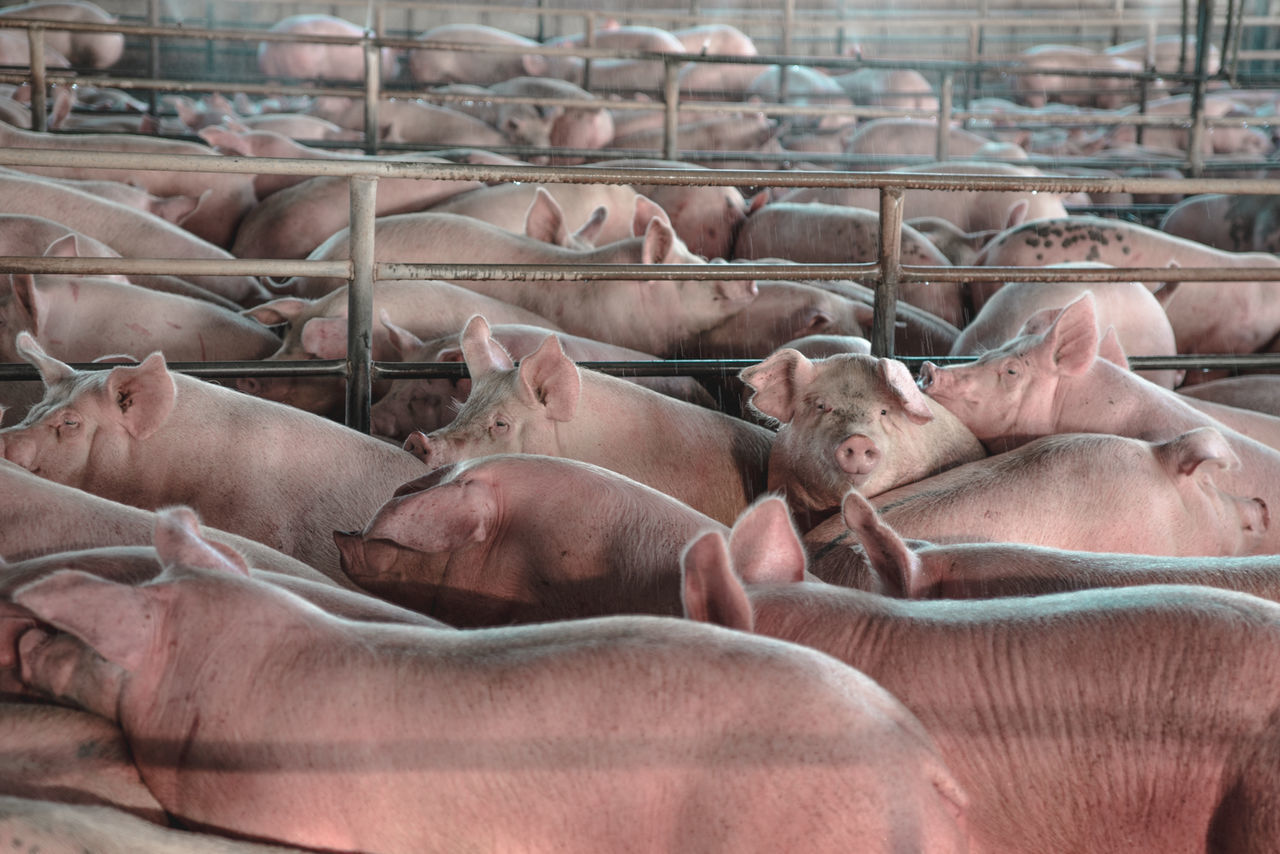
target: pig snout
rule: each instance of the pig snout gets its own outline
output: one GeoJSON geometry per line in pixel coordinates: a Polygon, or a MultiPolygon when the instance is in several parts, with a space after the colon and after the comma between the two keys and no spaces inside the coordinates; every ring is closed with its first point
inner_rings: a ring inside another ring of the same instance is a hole
{"type": "Polygon", "coordinates": [[[836,450],[836,461],[838,466],[849,475],[857,477],[869,475],[875,468],[880,458],[881,454],[873,440],[863,434],[855,434],[848,437],[839,444],[836,450]]]}
{"type": "Polygon", "coordinates": [[[937,378],[937,366],[926,360],[920,367],[919,372],[918,385],[923,390],[930,389],[934,384],[937,378]]]}
{"type": "Polygon", "coordinates": [[[262,386],[258,378],[254,377],[242,377],[235,379],[234,383],[237,390],[242,393],[257,396],[261,395],[262,386]]]}
{"type": "Polygon", "coordinates": [[[403,448],[417,457],[429,468],[434,469],[449,462],[444,451],[443,443],[420,430],[416,430],[411,433],[404,443],[403,448]]]}
{"type": "Polygon", "coordinates": [[[1263,534],[1268,530],[1270,522],[1268,506],[1263,499],[1255,497],[1242,502],[1242,509],[1241,513],[1244,529],[1257,534],[1263,534]]]}

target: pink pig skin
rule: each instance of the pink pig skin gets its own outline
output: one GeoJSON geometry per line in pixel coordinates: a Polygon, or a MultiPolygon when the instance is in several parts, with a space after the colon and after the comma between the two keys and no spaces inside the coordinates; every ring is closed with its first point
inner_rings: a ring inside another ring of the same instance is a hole
{"type": "Polygon", "coordinates": [[[558,339],[551,335],[515,369],[509,354],[491,338],[485,319],[474,317],[462,334],[462,348],[473,383],[472,392],[452,423],[427,435],[415,432],[404,445],[431,467],[497,452],[535,453],[581,460],[618,472],[668,494],[721,522],[730,521],[763,490],[773,432],[733,416],[678,400],[615,377],[578,368],[565,354],[558,339]]]}
{"type": "MultiPolygon", "coordinates": [[[[953,343],[949,356],[979,355],[1000,346],[1018,335],[1025,321],[1042,310],[1063,307],[1087,291],[1093,295],[1100,333],[1114,326],[1120,346],[1126,354],[1142,356],[1164,356],[1176,354],[1176,340],[1163,306],[1177,289],[1165,288],[1155,295],[1141,282],[1048,283],[1038,282],[1007,282],[982,307],[953,343]]],[[[1139,372],[1147,379],[1165,388],[1176,387],[1183,371],[1164,370],[1139,372]]],[[[1060,266],[1083,267],[1104,266],[1088,262],[1077,262],[1060,266]]]]}
{"type": "MultiPolygon", "coordinates": [[[[799,263],[848,263],[877,261],[879,249],[879,213],[861,209],[816,203],[775,202],[754,204],[735,241],[734,259],[782,258],[799,263]]],[[[901,299],[959,327],[965,323],[961,292],[957,284],[929,283],[901,287],[901,299]]],[[[901,262],[906,265],[951,266],[949,262],[931,242],[912,228],[903,225],[901,262]]]]}
{"type": "MultiPolygon", "coordinates": [[[[168,570],[143,586],[118,585],[75,572],[59,573],[18,590],[16,601],[83,643],[81,670],[105,675],[100,701],[112,700],[143,778],[165,809],[186,824],[240,836],[329,850],[420,852],[458,849],[589,852],[687,849],[717,851],[893,851],[960,852],[966,847],[960,818],[964,799],[916,720],[875,683],[825,656],[766,639],[665,618],[631,617],[465,632],[359,624],[328,616],[288,594],[220,567],[214,559],[173,556],[170,533],[158,529],[156,545],[168,570]]],[[[24,678],[37,687],[48,687],[57,638],[33,629],[18,642],[24,678]]]]}
{"type": "MultiPolygon", "coordinates": [[[[471,379],[434,379],[392,380],[388,390],[371,408],[373,434],[403,442],[415,429],[428,433],[449,423],[457,413],[453,401],[464,401],[470,392],[471,379]]],[[[463,361],[459,333],[454,333],[424,341],[407,330],[391,326],[385,318],[382,322],[390,334],[391,344],[404,362],[463,361]]],[[[556,333],[566,355],[574,361],[635,361],[656,360],[652,355],[564,333],[556,333]]],[[[506,323],[490,325],[490,335],[517,361],[535,351],[552,331],[545,326],[506,323]]],[[[703,386],[691,377],[637,377],[624,378],[664,394],[702,406],[714,407],[714,400],[703,386]]]]}
{"type": "Polygon", "coordinates": [[[685,542],[701,530],[719,527],[718,523],[681,502],[629,478],[586,463],[540,455],[496,454],[449,465],[405,486],[375,514],[361,532],[336,534],[345,573],[364,589],[384,599],[460,627],[491,626],[627,613],[679,615],[678,556],[685,542]]]}
{"type": "MultiPolygon", "coordinates": [[[[482,312],[502,322],[517,322],[551,326],[550,322],[527,310],[448,283],[431,280],[380,280],[373,282],[373,305],[375,313],[417,335],[432,336],[457,332],[474,313],[482,312]]],[[[269,326],[284,325],[283,340],[269,358],[276,360],[345,359],[347,350],[347,322],[348,290],[345,286],[315,301],[286,296],[244,311],[247,316],[269,326]]],[[[338,378],[277,377],[248,377],[235,380],[237,390],[340,420],[345,406],[344,381],[338,378]]],[[[396,357],[384,323],[373,326],[371,347],[375,359],[390,360],[396,357]]]]}
{"type": "Polygon", "coordinates": [[[488,85],[523,76],[548,76],[572,79],[582,60],[567,56],[552,56],[511,52],[479,52],[468,49],[468,45],[475,44],[538,48],[538,42],[494,27],[457,23],[434,27],[417,36],[421,41],[458,44],[457,49],[413,48],[405,52],[405,67],[414,82],[433,84],[462,83],[488,85]]]}
{"type": "MultiPolygon", "coordinates": [[[[1241,463],[1217,429],[1205,427],[1159,443],[1105,434],[1069,433],[1047,436],[1010,451],[970,463],[876,496],[874,502],[887,523],[907,537],[935,542],[1017,542],[1073,550],[1185,556],[1232,556],[1272,551],[1268,506],[1254,491],[1239,497],[1220,485],[1241,463]]],[[[805,535],[814,549],[823,549],[844,532],[843,521],[834,516],[805,535]]]]}
{"type": "Polygon", "coordinates": [[[1082,552],[1012,543],[907,544],[878,514],[867,500],[851,490],[844,500],[842,517],[853,536],[848,549],[833,549],[812,564],[809,570],[826,582],[907,598],[978,599],[1032,595],[1098,588],[1164,584],[1186,584],[1234,590],[1280,603],[1280,559],[1272,555],[1237,557],[1156,557],[1134,554],[1082,552]]]}
{"type": "MultiPolygon", "coordinates": [[[[1079,431],[1108,433],[1160,441],[1205,425],[1219,429],[1242,466],[1224,471],[1217,478],[1226,492],[1259,497],[1269,507],[1280,507],[1280,451],[1220,422],[1181,396],[1160,388],[1101,356],[1092,298],[1086,294],[1056,314],[1048,328],[1024,334],[969,364],[939,368],[927,362],[921,369],[921,382],[927,394],[954,413],[992,451],[1009,449],[1038,436],[1079,431]]],[[[1275,439],[1274,419],[1241,411],[1235,414],[1237,424],[1266,439],[1275,439]]],[[[1280,532],[1267,531],[1262,551],[1280,552],[1280,532]]]]}
{"type": "Polygon", "coordinates": [[[782,424],[769,457],[769,490],[783,491],[794,508],[818,511],[838,506],[844,494],[853,487],[869,497],[957,465],[984,457],[986,453],[971,431],[943,407],[932,402],[920,392],[903,362],[856,354],[838,355],[812,361],[796,350],[782,349],[740,373],[740,379],[755,392],[749,400],[749,409],[782,424]]]}
{"type": "MultiPolygon", "coordinates": [[[[103,69],[111,67],[122,57],[125,47],[125,37],[121,33],[46,29],[43,34],[47,50],[65,57],[75,65],[103,69]]],[[[95,4],[88,2],[50,2],[38,1],[7,6],[0,11],[0,15],[74,23],[105,24],[117,23],[118,19],[95,4]]]]}
{"type": "MultiPolygon", "coordinates": [[[[907,602],[806,580],[794,530],[754,522],[763,505],[735,525],[728,543],[715,531],[691,543],[683,557],[687,613],[695,617],[814,647],[833,655],[879,681],[919,716],[970,797],[971,852],[1104,851],[1248,852],[1268,850],[1280,833],[1277,714],[1280,705],[1280,606],[1235,592],[1170,586],[1094,591],[973,603],[907,602]]],[[[775,500],[770,516],[786,511],[775,500]]]]}
{"type": "MultiPolygon", "coordinates": [[[[1280,259],[1268,253],[1230,253],[1204,246],[1150,228],[1099,217],[1075,215],[1064,219],[1048,219],[1028,222],[993,239],[976,263],[988,266],[1041,266],[1071,261],[1097,261],[1120,267],[1208,266],[1241,267],[1278,267],[1280,259]]],[[[1262,349],[1280,331],[1280,299],[1276,299],[1276,282],[1261,281],[1224,283],[1182,281],[1165,307],[1181,353],[1248,353],[1262,349]]],[[[984,292],[971,288],[979,305],[984,292]]]]}
{"type": "Polygon", "coordinates": [[[138,366],[121,366],[108,371],[78,372],[44,354],[24,332],[19,341],[20,353],[39,367],[48,390],[44,401],[18,425],[0,431],[4,457],[41,476],[150,510],[180,501],[190,504],[209,524],[260,541],[332,575],[339,560],[330,538],[331,530],[359,524],[401,484],[426,471],[412,455],[325,419],[168,371],[163,356],[155,352],[138,366]],[[317,474],[318,454],[327,459],[322,477],[317,474]]]}
{"type": "Polygon", "coordinates": [[[1239,409],[1245,409],[1273,416],[1280,416],[1280,375],[1255,374],[1220,379],[1179,388],[1178,393],[1200,408],[1197,402],[1214,403],[1239,409]]]}
{"type": "MultiPolygon", "coordinates": [[[[568,230],[576,229],[588,221],[597,208],[604,207],[607,215],[589,245],[575,248],[588,248],[632,237],[638,193],[627,185],[555,184],[546,185],[522,183],[487,186],[459,195],[430,206],[431,211],[470,216],[519,234],[536,235],[528,227],[533,205],[540,189],[552,198],[568,230]]],[[[540,235],[541,240],[567,245],[540,235]]]]}
{"type": "MultiPolygon", "coordinates": [[[[33,175],[10,174],[0,172],[0,208],[4,213],[46,217],[97,239],[125,257],[168,257],[207,260],[231,260],[230,253],[163,219],[33,175]]],[[[258,301],[269,294],[256,278],[245,276],[212,276],[190,275],[185,280],[239,304],[258,301]]]]}
{"type": "Polygon", "coordinates": [[[1172,235],[1201,243],[1220,250],[1235,252],[1275,252],[1280,250],[1280,224],[1277,220],[1277,198],[1270,195],[1199,194],[1182,200],[1168,210],[1159,224],[1160,230],[1172,235]]]}
{"type": "MultiPolygon", "coordinates": [[[[365,157],[359,149],[329,149],[305,145],[273,130],[250,129],[218,126],[210,126],[201,129],[197,134],[219,153],[242,156],[335,159],[357,159],[365,157]]],[[[256,200],[262,200],[281,189],[309,180],[306,175],[278,175],[263,174],[253,177],[253,188],[256,200]]]]}
{"type": "MultiPolygon", "coordinates": [[[[890,168],[894,157],[937,156],[937,122],[931,119],[882,118],[860,123],[845,145],[845,153],[874,156],[883,161],[861,168],[868,169],[890,168]]],[[[992,139],[954,126],[948,134],[948,152],[950,157],[965,158],[990,149],[993,144],[992,139]]],[[[1005,159],[1026,160],[1026,152],[1015,145],[1000,147],[1005,159]]]]}
{"type": "MultiPolygon", "coordinates": [[[[756,296],[753,281],[665,281],[603,280],[574,282],[456,281],[459,286],[513,303],[542,316],[565,331],[666,357],[680,341],[729,315],[756,296]]],[[[379,261],[447,263],[554,264],[658,263],[697,264],[702,260],[691,254],[663,219],[655,217],[633,223],[637,236],[587,251],[570,250],[507,231],[465,216],[425,212],[378,218],[375,252],[379,261]]],[[[329,260],[348,257],[349,232],[344,228],[311,253],[310,260],[329,260]]],[[[318,296],[343,284],[336,279],[294,278],[285,286],[300,296],[318,296]]]]}
{"type": "MultiPolygon", "coordinates": [[[[297,42],[265,41],[259,44],[257,59],[258,70],[269,78],[291,78],[360,81],[365,79],[364,50],[359,44],[346,45],[297,42]]],[[[342,36],[359,39],[364,33],[364,28],[341,18],[328,15],[308,14],[290,16],[280,20],[271,27],[270,32],[300,35],[342,36]]],[[[380,72],[383,79],[389,80],[395,76],[396,68],[395,49],[381,48],[380,53],[380,72]]]]}

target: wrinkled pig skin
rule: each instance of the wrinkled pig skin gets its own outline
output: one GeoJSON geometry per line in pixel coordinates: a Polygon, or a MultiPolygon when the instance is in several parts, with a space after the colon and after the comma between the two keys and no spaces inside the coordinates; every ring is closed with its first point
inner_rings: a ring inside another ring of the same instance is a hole
{"type": "MultiPolygon", "coordinates": [[[[748,217],[737,233],[733,255],[735,259],[783,258],[799,263],[867,263],[879,260],[879,214],[864,209],[815,203],[764,202],[760,199],[752,204],[748,217]]],[[[901,299],[957,326],[964,325],[964,304],[961,288],[955,283],[903,284],[899,291],[901,299]]],[[[950,266],[949,262],[927,238],[904,224],[902,231],[901,263],[909,265],[950,266]]]]}
{"type": "MultiPolygon", "coordinates": [[[[754,281],[672,281],[600,280],[545,282],[457,280],[455,284],[520,306],[542,316],[567,332],[666,357],[685,338],[720,321],[756,296],[754,281]]],[[[655,217],[632,224],[637,236],[590,250],[573,250],[507,231],[469,217],[429,212],[377,218],[374,254],[379,261],[438,263],[564,264],[626,263],[635,264],[699,264],[703,261],[690,253],[663,218],[655,217]]],[[[348,257],[349,231],[344,228],[311,253],[308,260],[329,260],[348,257]]],[[[342,285],[341,280],[296,278],[281,287],[300,296],[314,296],[342,285]]]]}
{"type": "MultiPolygon", "coordinates": [[[[359,43],[350,45],[275,41],[264,41],[258,45],[257,68],[266,77],[337,80],[363,82],[365,76],[364,49],[359,43]]],[[[365,33],[363,28],[343,19],[328,15],[302,14],[283,18],[272,25],[269,32],[296,35],[342,36],[354,39],[360,39],[365,33]]],[[[396,71],[396,51],[383,47],[380,51],[380,68],[384,81],[395,77],[396,71]]]]}
{"type": "MultiPolygon", "coordinates": [[[[1206,426],[1158,443],[1107,434],[1066,433],[1041,438],[1012,450],[969,463],[876,496],[872,500],[888,524],[908,538],[939,542],[1016,542],[1072,550],[1182,556],[1237,556],[1272,551],[1268,507],[1256,492],[1238,496],[1222,487],[1228,473],[1241,469],[1239,459],[1217,430],[1206,426]],[[1133,495],[1144,496],[1140,505],[1133,502],[1133,495]]],[[[814,549],[823,549],[844,532],[838,515],[818,525],[805,536],[814,549]]]]}
{"type": "Polygon", "coordinates": [[[145,586],[118,585],[75,572],[58,573],[18,590],[14,600],[68,636],[30,629],[18,642],[24,679],[38,688],[53,689],[69,635],[81,651],[79,667],[92,677],[103,674],[98,703],[113,703],[143,779],[165,809],[183,823],[260,840],[332,850],[415,852],[475,848],[572,851],[663,850],[673,845],[720,851],[898,851],[906,839],[913,851],[964,851],[963,796],[917,721],[874,682],[822,655],[748,635],[671,619],[638,616],[467,632],[359,624],[328,616],[279,590],[239,575],[207,550],[174,555],[176,533],[158,528],[156,545],[167,571],[145,586]],[[745,679],[754,685],[748,700],[739,691],[745,679]],[[255,690],[270,673],[272,692],[255,690]]]}
{"type": "Polygon", "coordinates": [[[18,425],[0,430],[4,458],[46,478],[151,510],[179,501],[189,503],[209,524],[259,541],[330,574],[338,569],[338,556],[330,532],[359,524],[401,484],[422,474],[426,469],[410,454],[315,415],[239,393],[167,370],[163,356],[155,352],[137,366],[120,366],[108,371],[79,372],[43,353],[25,332],[19,336],[19,352],[39,368],[47,389],[45,399],[18,425]]]}
{"type": "MultiPolygon", "coordinates": [[[[1278,267],[1280,259],[1268,253],[1235,253],[1222,251],[1140,225],[1092,216],[1075,215],[1065,219],[1049,219],[1027,222],[994,238],[977,262],[987,266],[1043,266],[1062,262],[1097,261],[1119,267],[1278,267]]],[[[1217,282],[1181,281],[1165,308],[1176,337],[1179,353],[1247,353],[1261,350],[1280,330],[1280,299],[1276,298],[1277,283],[1268,281],[1238,281],[1226,287],[1217,282]]],[[[981,288],[969,288],[977,308],[982,298],[981,288]]]]}
{"type": "MultiPolygon", "coordinates": [[[[429,337],[456,332],[476,313],[483,313],[499,322],[515,322],[554,328],[554,324],[524,309],[445,282],[430,280],[377,280],[372,285],[373,312],[384,321],[372,327],[371,350],[374,359],[393,360],[396,356],[386,321],[416,335],[429,337]]],[[[349,289],[345,286],[315,301],[286,296],[244,311],[247,316],[269,326],[284,326],[278,348],[268,357],[273,360],[346,359],[349,289]]],[[[341,378],[311,377],[248,377],[236,379],[235,386],[239,391],[340,420],[345,407],[344,382],[341,378]]]]}
{"type": "Polygon", "coordinates": [[[472,381],[471,393],[450,424],[427,435],[415,432],[404,445],[430,467],[499,452],[546,454],[595,464],[635,479],[672,496],[719,521],[730,522],[764,489],[773,432],[739,418],[669,397],[610,375],[578,368],[564,353],[558,338],[551,335],[516,368],[509,354],[492,338],[484,318],[473,318],[462,333],[462,349],[472,381]]]}
{"type": "MultiPolygon", "coordinates": [[[[470,378],[392,380],[389,389],[371,408],[372,433],[403,443],[415,429],[427,433],[449,424],[456,414],[455,401],[464,401],[470,390],[470,378]]],[[[383,324],[390,334],[390,342],[403,362],[463,362],[459,332],[424,341],[409,331],[390,324],[384,319],[383,324]]],[[[652,355],[564,333],[555,333],[566,355],[575,362],[592,361],[656,361],[652,355]]],[[[490,325],[490,335],[517,361],[534,352],[552,331],[545,326],[505,323],[490,325]]],[[[714,407],[714,401],[705,388],[691,377],[636,376],[623,378],[658,392],[705,407],[714,407]]]]}
{"type": "Polygon", "coordinates": [[[919,716],[970,797],[967,819],[972,851],[1091,851],[1266,851],[1280,834],[1276,720],[1280,701],[1280,606],[1241,593],[1172,586],[1090,591],[1040,597],[968,602],[907,602],[806,580],[803,553],[796,558],[794,530],[742,520],[727,542],[715,531],[690,544],[684,556],[686,610],[691,616],[810,646],[832,654],[880,682],[919,716]]]}
{"type": "MultiPolygon", "coordinates": [[[[1233,430],[1183,397],[1148,382],[1102,355],[1091,296],[1086,294],[1052,316],[1046,328],[1030,330],[972,363],[941,368],[926,362],[921,371],[921,383],[927,394],[962,420],[992,452],[1006,450],[1036,437],[1080,431],[1109,433],[1161,442],[1198,427],[1212,427],[1220,431],[1232,453],[1242,463],[1221,473],[1217,478],[1228,493],[1258,497],[1269,507],[1280,506],[1280,490],[1275,486],[1280,475],[1280,451],[1238,430],[1245,430],[1276,442],[1276,419],[1258,413],[1247,425],[1248,411],[1237,412],[1233,430]]],[[[1263,550],[1280,552],[1280,533],[1268,529],[1263,550]]]]}
{"type": "MultiPolygon", "coordinates": [[[[1176,354],[1176,341],[1162,304],[1177,290],[1165,288],[1155,295],[1141,282],[1048,283],[1034,282],[1007,282],[984,305],[952,345],[950,356],[979,355],[997,348],[1018,335],[1025,321],[1043,309],[1062,308],[1085,292],[1092,293],[1100,333],[1114,326],[1118,341],[1126,356],[1171,356],[1176,354]]],[[[1139,371],[1141,376],[1165,388],[1173,389],[1182,375],[1181,370],[1139,371]]],[[[1083,262],[1059,266],[1083,267],[1106,266],[1083,262]]]]}
{"type": "Polygon", "coordinates": [[[461,628],[518,624],[623,613],[679,616],[678,556],[685,542],[700,531],[722,526],[684,503],[620,474],[578,461],[537,455],[497,454],[448,465],[401,488],[358,532],[335,534],[347,576],[374,595],[461,628]],[[580,513],[585,505],[597,511],[588,517],[580,513]]]}
{"type": "Polygon", "coordinates": [[[978,599],[1036,595],[1098,588],[1164,584],[1185,584],[1233,590],[1280,603],[1280,559],[1272,555],[1233,557],[1159,557],[1118,553],[1082,552],[1012,543],[974,543],[934,544],[917,541],[910,545],[882,520],[868,500],[852,490],[845,498],[841,515],[851,534],[848,548],[832,548],[812,560],[809,571],[825,582],[903,598],[978,599]]]}
{"type": "Polygon", "coordinates": [[[740,378],[753,392],[748,405],[752,411],[781,423],[768,463],[768,489],[782,492],[796,509],[819,511],[837,506],[851,487],[870,497],[965,462],[983,458],[986,453],[971,431],[943,407],[921,393],[903,362],[849,353],[812,361],[796,350],[782,349],[740,373],[740,378]]]}

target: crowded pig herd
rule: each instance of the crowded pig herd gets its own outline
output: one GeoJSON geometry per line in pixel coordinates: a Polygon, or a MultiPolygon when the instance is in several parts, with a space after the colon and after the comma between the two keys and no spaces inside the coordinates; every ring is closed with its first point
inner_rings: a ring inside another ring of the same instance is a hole
{"type": "MultiPolygon", "coordinates": [[[[384,179],[377,183],[376,257],[385,261],[454,263],[768,265],[775,277],[662,281],[376,281],[371,348],[377,361],[464,362],[465,378],[378,381],[369,436],[344,425],[340,379],[265,377],[209,382],[170,369],[168,362],[343,359],[347,345],[347,282],[325,277],[4,275],[0,360],[33,365],[41,379],[3,384],[0,556],[0,849],[19,851],[257,851],[1280,852],[1280,525],[1280,391],[1274,374],[1130,369],[1129,356],[1268,352],[1280,345],[1280,282],[919,284],[902,290],[896,352],[925,358],[918,371],[869,351],[874,291],[854,281],[797,281],[788,264],[875,260],[878,196],[862,191],[384,179]],[[728,381],[609,374],[580,362],[737,358],[749,364],[728,381]]],[[[344,260],[350,251],[346,178],[79,168],[4,169],[0,182],[0,256],[344,260]]],[[[1274,268],[1270,197],[1192,197],[1171,209],[1163,229],[1067,212],[1080,198],[1016,191],[907,191],[903,262],[934,265],[1274,268]]],[[[19,92],[0,106],[0,147],[314,158],[366,156],[306,143],[360,138],[364,113],[324,101],[174,100],[179,119],[84,109],[128,95],[80,88],[51,98],[54,124],[98,133],[34,133],[19,92]],[[181,119],[204,143],[155,134],[181,119]]],[[[409,126],[458,127],[457,151],[403,156],[511,163],[485,146],[562,146],[583,162],[581,149],[642,146],[617,130],[642,112],[484,105],[484,92],[561,96],[587,81],[569,58],[458,51],[387,53],[384,75],[474,96],[470,121],[389,108],[383,139],[412,140],[409,126]]],[[[778,150],[875,139],[898,155],[937,131],[923,118],[762,126],[778,150]]],[[[754,55],[747,37],[721,25],[687,33],[613,26],[595,44],[654,51],[754,55]]],[[[1125,110],[1128,91],[1098,83],[1091,94],[1046,79],[1012,88],[1016,110],[1125,110]]],[[[960,174],[1041,175],[1007,157],[1025,149],[994,124],[954,161],[903,167],[960,174]]],[[[270,78],[340,77],[347,53],[323,46],[264,46],[259,67],[270,78]]],[[[846,80],[797,66],[788,91],[883,106],[906,78],[846,80]]],[[[762,66],[689,66],[685,85],[749,95],[762,66]]],[[[1122,54],[1043,49],[1028,64],[1133,70],[1122,54]]],[[[1239,128],[1208,143],[1246,168],[1272,149],[1262,132],[1239,128]]],[[[659,88],[639,65],[593,62],[591,82],[610,91],[659,88]]],[[[456,25],[423,34],[430,41],[516,43],[513,33],[456,25]]],[[[342,20],[305,15],[281,26],[350,35],[342,20]]],[[[708,133],[706,146],[746,152],[743,138],[708,133]]]]}

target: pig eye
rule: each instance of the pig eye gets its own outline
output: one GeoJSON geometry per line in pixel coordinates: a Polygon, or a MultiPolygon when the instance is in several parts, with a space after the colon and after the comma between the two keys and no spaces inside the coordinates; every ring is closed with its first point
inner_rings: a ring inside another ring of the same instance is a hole
{"type": "Polygon", "coordinates": [[[880,416],[887,416],[888,412],[887,413],[887,409],[882,409],[880,414],[882,415],[880,416]]]}
{"type": "Polygon", "coordinates": [[[69,432],[77,429],[80,425],[79,420],[73,416],[66,415],[61,418],[56,430],[57,434],[61,436],[64,430],[69,432]]]}
{"type": "Polygon", "coordinates": [[[832,409],[823,401],[819,400],[814,402],[814,407],[820,412],[828,412],[832,409]]]}
{"type": "Polygon", "coordinates": [[[1011,376],[1017,376],[1017,369],[1013,367],[1008,367],[1010,368],[1006,368],[1006,373],[1011,376]]]}
{"type": "Polygon", "coordinates": [[[499,434],[507,432],[509,428],[509,423],[504,420],[499,418],[494,420],[492,427],[493,431],[499,434]]]}

